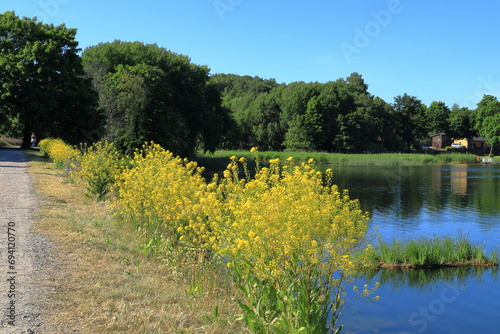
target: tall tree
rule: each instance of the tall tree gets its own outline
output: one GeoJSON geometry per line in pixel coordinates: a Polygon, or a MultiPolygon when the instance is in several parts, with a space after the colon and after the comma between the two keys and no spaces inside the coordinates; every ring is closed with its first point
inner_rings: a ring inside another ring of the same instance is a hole
{"type": "Polygon", "coordinates": [[[439,101],[439,102],[434,101],[426,110],[427,126],[427,130],[429,134],[444,133],[448,134],[449,130],[449,121],[450,109],[446,106],[444,102],[439,101]]]}
{"type": "Polygon", "coordinates": [[[491,146],[490,154],[493,153],[494,146],[500,145],[500,101],[497,100],[497,98],[491,95],[484,95],[482,100],[478,103],[477,108],[475,114],[475,126],[477,130],[481,136],[487,138],[487,141],[491,146]]]}
{"type": "Polygon", "coordinates": [[[425,139],[427,135],[425,111],[426,109],[425,105],[418,99],[405,93],[404,95],[395,97],[395,100],[393,105],[397,121],[397,128],[400,136],[405,143],[406,151],[410,152],[412,145],[416,144],[421,140],[425,139]]]}
{"type": "Polygon", "coordinates": [[[39,22],[34,18],[20,18],[13,12],[6,12],[0,15],[0,83],[2,87],[0,97],[1,111],[12,119],[19,119],[23,126],[23,147],[29,147],[31,132],[37,132],[39,138],[45,136],[57,136],[71,143],[76,143],[87,139],[86,133],[97,129],[102,122],[102,116],[97,109],[97,96],[91,86],[91,82],[83,78],[83,69],[79,52],[78,43],[75,39],[77,29],[70,29],[62,25],[56,26],[39,22]]]}
{"type": "Polygon", "coordinates": [[[153,44],[145,44],[138,42],[123,42],[118,40],[111,43],[102,43],[85,50],[82,56],[86,74],[93,78],[94,86],[99,93],[101,107],[105,110],[108,118],[106,129],[107,136],[120,148],[129,153],[146,141],[154,141],[177,154],[186,156],[194,152],[198,146],[208,151],[214,151],[228,127],[226,121],[229,121],[226,108],[221,108],[220,96],[214,96],[218,92],[211,86],[207,85],[209,78],[209,68],[191,63],[188,57],[177,54],[153,44]]]}
{"type": "Polygon", "coordinates": [[[474,115],[475,111],[470,110],[466,107],[461,108],[457,106],[451,110],[448,121],[449,125],[448,134],[449,135],[454,138],[465,138],[470,139],[477,135],[478,133],[474,126],[474,115]]]}

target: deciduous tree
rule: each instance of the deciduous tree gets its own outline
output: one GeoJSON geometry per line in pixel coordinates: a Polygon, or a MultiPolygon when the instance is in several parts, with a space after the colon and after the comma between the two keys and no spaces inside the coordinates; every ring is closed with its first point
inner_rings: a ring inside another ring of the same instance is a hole
{"type": "Polygon", "coordinates": [[[480,135],[487,138],[487,142],[491,145],[490,155],[491,153],[492,155],[494,146],[500,145],[500,101],[497,100],[497,98],[491,95],[484,95],[483,99],[478,103],[477,108],[475,114],[475,126],[480,135]]]}
{"type": "Polygon", "coordinates": [[[208,151],[214,151],[226,131],[228,118],[227,109],[221,107],[220,96],[214,96],[215,90],[207,85],[209,78],[209,69],[205,66],[193,64],[187,56],[179,55],[154,44],[145,44],[138,42],[123,42],[118,40],[111,43],[102,43],[85,50],[82,56],[86,74],[93,78],[94,86],[99,91],[100,103],[107,115],[106,135],[121,149],[130,152],[142,145],[146,141],[153,141],[176,154],[186,156],[194,152],[198,146],[208,151]]]}
{"type": "Polygon", "coordinates": [[[404,95],[395,97],[395,100],[393,105],[395,112],[397,123],[397,129],[401,138],[405,141],[406,151],[410,152],[412,146],[427,136],[425,111],[426,109],[425,105],[418,99],[405,93],[404,95]]]}
{"type": "Polygon", "coordinates": [[[427,126],[427,130],[429,134],[444,133],[449,133],[449,121],[450,109],[446,106],[444,102],[439,101],[439,102],[434,101],[426,110],[427,126]]]}
{"type": "Polygon", "coordinates": [[[31,132],[36,132],[39,137],[50,136],[59,137],[70,143],[77,143],[86,139],[85,134],[97,128],[101,124],[102,116],[97,109],[97,96],[92,89],[90,81],[83,78],[83,69],[79,52],[78,43],[75,39],[77,29],[70,29],[63,25],[56,26],[39,22],[34,18],[20,18],[13,12],[6,12],[0,15],[0,83],[2,88],[0,96],[1,112],[9,115],[9,119],[19,119],[23,127],[23,147],[29,147],[31,132]]]}

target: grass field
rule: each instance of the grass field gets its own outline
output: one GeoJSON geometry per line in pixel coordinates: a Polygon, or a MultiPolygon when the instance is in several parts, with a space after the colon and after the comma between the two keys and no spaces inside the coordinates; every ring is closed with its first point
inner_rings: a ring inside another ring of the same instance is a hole
{"type": "Polygon", "coordinates": [[[247,333],[243,323],[233,320],[239,309],[233,298],[235,292],[230,285],[221,281],[216,268],[184,267],[174,259],[161,260],[144,254],[143,249],[144,242],[136,229],[126,224],[118,225],[113,218],[113,214],[107,202],[99,202],[84,196],[84,192],[79,185],[71,183],[63,170],[57,169],[38,152],[30,151],[30,173],[34,181],[36,190],[42,200],[38,214],[37,229],[56,245],[54,256],[61,262],[61,270],[51,284],[56,292],[45,308],[52,322],[69,324],[80,333],[247,333]]]}
{"type": "MultiPolygon", "coordinates": [[[[311,152],[283,152],[268,151],[257,153],[262,161],[267,161],[271,159],[278,158],[284,161],[289,157],[293,157],[295,162],[306,162],[311,158],[320,164],[346,165],[355,166],[388,165],[419,165],[426,164],[475,163],[477,156],[473,154],[459,153],[424,154],[416,153],[406,154],[400,153],[366,154],[351,154],[333,153],[311,152]]],[[[201,164],[216,165],[223,165],[228,163],[230,156],[245,157],[251,161],[257,154],[246,151],[239,150],[237,151],[217,151],[212,154],[205,154],[199,153],[194,159],[201,164]]]]}

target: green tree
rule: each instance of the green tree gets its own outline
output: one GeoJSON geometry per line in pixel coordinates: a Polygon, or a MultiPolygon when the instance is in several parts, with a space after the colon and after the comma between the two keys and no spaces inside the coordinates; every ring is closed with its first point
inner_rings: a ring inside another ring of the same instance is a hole
{"type": "Polygon", "coordinates": [[[477,108],[475,112],[475,126],[480,136],[487,138],[487,143],[491,145],[490,155],[491,153],[492,155],[494,146],[500,145],[500,101],[497,100],[497,98],[491,95],[484,95],[482,100],[477,104],[477,108]]]}
{"type": "Polygon", "coordinates": [[[0,83],[2,87],[0,95],[1,113],[11,121],[18,120],[23,126],[23,147],[29,147],[31,132],[36,132],[38,137],[53,136],[74,144],[87,139],[86,133],[97,129],[104,119],[97,109],[97,96],[91,86],[91,82],[83,77],[83,69],[79,52],[78,43],[75,39],[77,29],[70,29],[62,25],[56,26],[39,22],[34,18],[20,18],[13,12],[6,12],[0,15],[0,83]]]}
{"type": "Polygon", "coordinates": [[[285,133],[284,124],[281,123],[281,117],[282,113],[280,104],[281,100],[280,94],[280,90],[273,90],[268,93],[259,95],[254,102],[250,105],[245,114],[245,118],[239,119],[249,131],[249,137],[247,143],[253,146],[257,146],[263,150],[282,150],[285,133]]]}
{"type": "Polygon", "coordinates": [[[449,130],[450,126],[449,123],[450,109],[446,106],[444,102],[438,102],[434,101],[426,110],[427,128],[428,134],[445,133],[449,134],[449,130]]]}
{"type": "Polygon", "coordinates": [[[246,148],[257,145],[255,136],[252,132],[254,121],[248,110],[251,104],[262,94],[268,93],[273,89],[279,86],[274,79],[263,79],[257,76],[253,77],[249,76],[241,76],[233,74],[215,74],[210,77],[209,83],[220,93],[222,100],[222,107],[229,112],[230,117],[226,120],[231,123],[228,128],[222,144],[225,148],[246,148]]]}
{"type": "Polygon", "coordinates": [[[286,132],[284,144],[287,150],[292,151],[312,151],[315,149],[313,137],[311,134],[311,129],[307,127],[306,123],[303,115],[296,115],[296,117],[289,123],[289,127],[287,132],[286,132]]]}
{"type": "Polygon", "coordinates": [[[399,135],[405,143],[406,151],[410,152],[412,146],[417,145],[419,141],[424,140],[427,136],[425,111],[426,109],[425,105],[418,99],[405,93],[404,95],[395,97],[395,100],[393,105],[395,112],[397,124],[396,125],[399,135]]]}
{"type": "Polygon", "coordinates": [[[212,79],[223,96],[223,105],[231,109],[240,133],[239,147],[258,146],[262,149],[287,150],[362,152],[381,152],[402,150],[401,140],[394,131],[395,115],[390,104],[370,94],[362,76],[353,72],[348,78],[324,83],[316,83],[295,82],[288,84],[276,85],[274,81],[268,81],[255,77],[241,77],[234,75],[214,75],[212,79]]]}
{"type": "Polygon", "coordinates": [[[100,105],[106,112],[107,117],[106,134],[119,148],[129,153],[146,141],[153,141],[176,154],[186,156],[191,154],[199,147],[207,151],[214,151],[221,141],[228,126],[229,119],[226,108],[221,108],[221,101],[213,86],[208,85],[209,69],[205,66],[201,66],[191,63],[188,57],[171,52],[154,44],[145,44],[138,42],[123,42],[118,40],[111,43],[102,43],[85,50],[82,56],[85,72],[93,79],[94,87],[99,93],[100,105]]]}
{"type": "Polygon", "coordinates": [[[454,138],[465,138],[470,139],[478,135],[477,131],[474,126],[474,111],[470,110],[466,107],[459,108],[458,105],[450,111],[448,122],[449,124],[448,136],[449,135],[454,138]]]}

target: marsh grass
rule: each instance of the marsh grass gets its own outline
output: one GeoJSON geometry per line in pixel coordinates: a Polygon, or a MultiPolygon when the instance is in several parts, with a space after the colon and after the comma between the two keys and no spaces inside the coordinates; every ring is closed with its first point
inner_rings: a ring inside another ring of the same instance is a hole
{"type": "MultiPolygon", "coordinates": [[[[279,158],[284,162],[289,156],[293,157],[295,162],[306,162],[311,158],[320,164],[327,164],[353,166],[397,165],[420,165],[427,164],[476,163],[476,155],[472,154],[454,153],[428,154],[421,154],[415,153],[407,154],[393,153],[371,154],[348,154],[334,153],[312,152],[285,152],[267,151],[257,153],[263,161],[268,161],[275,158],[279,158]]],[[[212,154],[198,154],[194,159],[204,166],[207,165],[207,169],[215,170],[225,168],[229,160],[230,156],[244,157],[251,161],[256,154],[246,151],[217,151],[212,154]]]]}
{"type": "Polygon", "coordinates": [[[236,293],[231,284],[223,280],[218,268],[185,263],[174,255],[165,261],[145,254],[143,250],[144,240],[131,224],[116,224],[107,201],[98,202],[85,196],[82,186],[68,181],[64,170],[58,169],[38,152],[30,152],[30,172],[41,200],[37,222],[37,232],[47,236],[55,246],[52,252],[58,272],[50,272],[51,279],[44,284],[52,291],[45,303],[45,315],[62,332],[92,333],[247,333],[242,321],[235,321],[235,314],[239,309],[233,297],[236,293]]]}
{"type": "Polygon", "coordinates": [[[480,245],[471,243],[464,235],[460,234],[456,237],[444,236],[436,236],[432,238],[422,237],[415,239],[411,239],[401,240],[395,239],[391,242],[381,242],[374,248],[365,251],[363,255],[358,258],[359,262],[372,267],[397,268],[429,267],[452,266],[498,266],[499,258],[498,250],[494,250],[488,255],[484,248],[480,245]]]}

